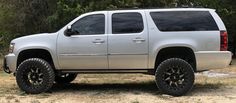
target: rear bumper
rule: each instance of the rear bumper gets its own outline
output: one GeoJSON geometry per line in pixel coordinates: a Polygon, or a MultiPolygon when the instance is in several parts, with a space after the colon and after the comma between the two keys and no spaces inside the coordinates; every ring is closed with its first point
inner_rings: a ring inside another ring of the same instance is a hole
{"type": "Polygon", "coordinates": [[[197,71],[207,70],[212,69],[222,69],[228,66],[230,63],[232,59],[232,53],[228,51],[201,51],[199,52],[195,52],[196,61],[197,67],[197,71]]]}

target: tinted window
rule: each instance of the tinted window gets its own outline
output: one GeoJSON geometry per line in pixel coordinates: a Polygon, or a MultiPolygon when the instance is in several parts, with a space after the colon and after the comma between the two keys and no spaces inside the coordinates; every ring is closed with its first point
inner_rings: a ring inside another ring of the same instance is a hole
{"type": "Polygon", "coordinates": [[[97,14],[95,15],[91,15],[84,17],[80,19],[75,23],[72,26],[72,30],[75,30],[79,32],[79,35],[87,35],[100,34],[104,34],[105,32],[105,15],[101,14],[97,14]]]}
{"type": "Polygon", "coordinates": [[[112,15],[112,33],[115,34],[131,33],[137,33],[142,32],[144,27],[143,28],[143,24],[142,15],[139,13],[116,13],[112,15]]]}
{"type": "Polygon", "coordinates": [[[207,11],[172,11],[168,12],[154,12],[150,13],[153,20],[160,31],[208,31],[219,30],[217,25],[210,13],[207,11]]]}

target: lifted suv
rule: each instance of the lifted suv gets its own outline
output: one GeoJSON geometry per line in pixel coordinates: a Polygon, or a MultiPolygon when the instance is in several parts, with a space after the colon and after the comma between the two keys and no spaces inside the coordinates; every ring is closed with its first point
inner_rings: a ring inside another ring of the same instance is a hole
{"type": "Polygon", "coordinates": [[[225,26],[220,18],[213,9],[187,8],[180,8],[176,9],[149,9],[127,10],[100,11],[88,13],[82,15],[72,21],[56,33],[47,33],[22,37],[13,40],[10,45],[9,54],[5,56],[4,63],[4,70],[8,73],[15,73],[17,84],[24,92],[36,94],[44,92],[50,89],[54,82],[61,84],[69,83],[75,79],[78,73],[143,73],[155,75],[157,86],[161,92],[176,96],[182,95],[190,91],[194,83],[194,72],[211,69],[222,68],[228,66],[231,60],[231,53],[227,51],[227,34],[225,26]]]}

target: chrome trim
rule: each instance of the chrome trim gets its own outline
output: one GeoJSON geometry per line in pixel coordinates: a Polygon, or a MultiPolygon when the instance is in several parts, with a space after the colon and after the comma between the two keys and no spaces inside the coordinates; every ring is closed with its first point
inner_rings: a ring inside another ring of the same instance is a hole
{"type": "Polygon", "coordinates": [[[148,53],[144,54],[128,54],[116,53],[113,53],[109,54],[60,54],[60,56],[101,56],[114,55],[148,55],[148,53]]]}
{"type": "Polygon", "coordinates": [[[140,38],[137,38],[133,39],[133,42],[138,43],[142,43],[146,41],[145,39],[140,38]]]}
{"type": "Polygon", "coordinates": [[[148,55],[148,53],[142,54],[128,54],[116,53],[108,53],[108,55],[148,55]]]}
{"type": "Polygon", "coordinates": [[[107,56],[107,54],[60,54],[60,56],[107,56]]]}
{"type": "Polygon", "coordinates": [[[95,39],[95,40],[91,42],[95,44],[100,44],[105,43],[105,40],[99,39],[95,39]]]}

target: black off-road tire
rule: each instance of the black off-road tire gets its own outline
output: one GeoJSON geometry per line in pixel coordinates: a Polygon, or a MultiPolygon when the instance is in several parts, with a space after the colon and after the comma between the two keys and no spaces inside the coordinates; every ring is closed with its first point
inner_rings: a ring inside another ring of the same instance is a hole
{"type": "Polygon", "coordinates": [[[53,85],[55,78],[54,70],[52,68],[50,64],[46,61],[42,59],[38,58],[31,58],[24,61],[18,66],[16,74],[16,81],[20,89],[26,92],[27,93],[33,94],[37,94],[48,91],[53,85]]]}
{"type": "Polygon", "coordinates": [[[194,72],[192,67],[189,63],[182,59],[176,58],[171,58],[162,62],[157,68],[155,74],[156,84],[159,89],[162,93],[174,96],[180,96],[185,94],[191,90],[193,86],[195,78],[194,72]]]}
{"type": "Polygon", "coordinates": [[[77,76],[77,74],[73,73],[64,73],[66,74],[56,75],[55,80],[56,83],[61,84],[68,84],[74,80],[75,80],[75,79],[77,76]]]}

